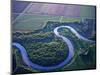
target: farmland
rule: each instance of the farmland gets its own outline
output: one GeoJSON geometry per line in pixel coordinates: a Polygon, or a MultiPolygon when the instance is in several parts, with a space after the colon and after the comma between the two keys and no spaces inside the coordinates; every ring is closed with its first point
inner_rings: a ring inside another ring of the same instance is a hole
{"type": "MultiPolygon", "coordinates": [[[[32,14],[23,14],[23,15],[18,18],[17,18],[16,22],[13,23],[13,30],[16,31],[22,31],[26,30],[29,31],[27,30],[32,31],[40,29],[42,29],[42,28],[46,26],[44,25],[46,25],[48,21],[61,22],[80,22],[81,18],[77,18],[67,17],[69,18],[62,16],[55,16],[51,15],[53,16],[49,15],[51,16],[46,15],[32,14]]],[[[14,13],[14,15],[18,14],[19,13],[14,13]]]]}

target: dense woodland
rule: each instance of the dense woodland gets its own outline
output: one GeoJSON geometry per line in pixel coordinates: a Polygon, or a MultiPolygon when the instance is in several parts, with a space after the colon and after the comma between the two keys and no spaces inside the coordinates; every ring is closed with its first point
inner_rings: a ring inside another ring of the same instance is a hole
{"type": "MultiPolygon", "coordinates": [[[[58,26],[62,25],[66,25],[71,26],[82,35],[87,38],[95,41],[96,39],[95,19],[86,19],[80,22],[69,22],[65,23],[55,22],[51,22],[49,21],[46,26],[42,29],[30,32],[25,33],[23,32],[15,32],[12,34],[13,38],[12,37],[12,42],[17,42],[24,46],[26,49],[29,57],[32,62],[43,66],[49,66],[56,65],[62,62],[67,57],[68,53],[68,48],[66,44],[62,39],[57,37],[53,32],[53,29],[58,26]]],[[[70,39],[73,44],[75,49],[75,53],[74,57],[70,62],[69,64],[55,70],[56,71],[62,70],[85,69],[95,68],[96,52],[96,45],[94,44],[92,44],[82,40],[80,40],[69,30],[65,28],[60,28],[62,29],[59,29],[60,34],[70,39]]],[[[21,55],[18,49],[14,47],[13,48],[13,61],[14,67],[13,65],[13,70],[15,73],[36,72],[41,72],[39,71],[34,69],[34,70],[27,66],[22,60],[21,55]]]]}

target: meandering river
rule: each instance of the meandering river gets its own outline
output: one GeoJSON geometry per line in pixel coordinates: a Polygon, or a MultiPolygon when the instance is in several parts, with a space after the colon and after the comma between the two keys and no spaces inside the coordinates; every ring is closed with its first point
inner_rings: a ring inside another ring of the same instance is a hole
{"type": "MultiPolygon", "coordinates": [[[[66,37],[62,35],[59,34],[58,29],[63,28],[67,28],[68,29],[73,33],[80,39],[88,42],[96,42],[91,40],[90,40],[86,38],[81,35],[73,28],[69,26],[59,26],[54,29],[54,33],[57,37],[62,38],[63,41],[65,42],[69,49],[69,52],[67,56],[66,54],[66,59],[59,64],[55,66],[47,66],[49,67],[42,66],[32,62],[29,58],[25,48],[19,43],[15,42],[11,44],[16,47],[16,49],[17,47],[20,52],[23,60],[25,64],[34,69],[42,70],[47,71],[55,69],[63,66],[69,63],[72,58],[73,58],[74,54],[75,54],[73,45],[71,41],[66,37]]],[[[67,50],[66,51],[67,53],[67,50]]]]}

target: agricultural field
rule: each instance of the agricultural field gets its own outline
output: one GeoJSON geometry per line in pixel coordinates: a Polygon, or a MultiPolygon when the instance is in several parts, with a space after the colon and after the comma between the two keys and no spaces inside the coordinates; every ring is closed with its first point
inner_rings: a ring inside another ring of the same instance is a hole
{"type": "Polygon", "coordinates": [[[16,20],[17,21],[13,23],[14,25],[13,26],[13,30],[20,31],[21,30],[22,31],[26,30],[29,31],[27,30],[31,31],[38,30],[38,29],[42,29],[44,26],[45,28],[45,26],[48,21],[61,22],[77,22],[75,21],[79,22],[81,22],[79,21],[83,18],[70,18],[72,17],[68,18],[63,16],[50,16],[46,15],[32,14],[24,14],[16,20]]]}

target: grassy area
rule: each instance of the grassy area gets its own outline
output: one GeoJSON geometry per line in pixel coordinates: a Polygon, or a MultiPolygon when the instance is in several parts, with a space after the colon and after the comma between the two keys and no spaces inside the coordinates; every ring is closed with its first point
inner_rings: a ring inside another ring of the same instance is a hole
{"type": "Polygon", "coordinates": [[[80,22],[81,18],[73,18],[69,17],[68,19],[68,17],[60,16],[55,16],[43,15],[31,14],[27,15],[29,14],[24,14],[18,18],[14,24],[13,29],[16,30],[21,30],[19,31],[24,30],[31,30],[32,31],[40,29],[44,27],[45,27],[45,26],[48,21],[61,22],[80,22]]]}

